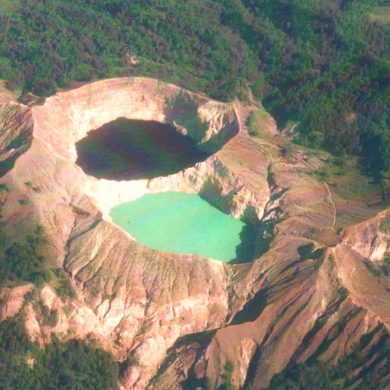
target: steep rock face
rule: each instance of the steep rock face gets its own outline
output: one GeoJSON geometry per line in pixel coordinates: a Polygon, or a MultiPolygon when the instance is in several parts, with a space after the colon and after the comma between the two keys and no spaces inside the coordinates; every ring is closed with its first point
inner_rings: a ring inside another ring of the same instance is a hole
{"type": "Polygon", "coordinates": [[[0,121],[1,125],[0,130],[0,176],[2,176],[12,168],[17,158],[27,150],[31,145],[33,123],[31,113],[26,107],[13,102],[0,102],[0,121]]]}
{"type": "Polygon", "coordinates": [[[195,140],[200,148],[206,148],[206,143],[211,151],[216,151],[233,136],[239,131],[234,111],[230,105],[212,101],[206,98],[181,89],[171,84],[166,84],[157,80],[140,78],[123,78],[96,82],[68,92],[60,93],[46,100],[43,106],[37,106],[32,109],[34,120],[34,138],[39,140],[52,147],[65,158],[72,158],[75,162],[76,150],[74,144],[86,135],[91,130],[96,129],[113,120],[120,117],[131,119],[153,120],[164,123],[173,123],[184,133],[195,140]]]}
{"type": "Polygon", "coordinates": [[[238,131],[239,123],[233,106],[212,101],[154,80],[144,79],[119,79],[100,82],[48,98],[44,105],[33,107],[28,111],[34,122],[33,140],[30,149],[18,159],[15,168],[3,178],[13,195],[7,197],[4,207],[8,233],[11,237],[24,232],[20,228],[22,219],[26,230],[35,223],[42,223],[49,238],[53,259],[67,271],[74,281],[79,299],[63,303],[56,297],[47,302],[48,291],[41,298],[44,303],[58,311],[58,324],[54,327],[43,325],[40,316],[28,305],[27,327],[32,338],[41,342],[48,341],[51,333],[97,338],[120,359],[138,363],[130,365],[125,382],[127,387],[144,388],[149,376],[154,373],[169,347],[181,336],[211,329],[222,325],[229,311],[226,268],[222,263],[193,256],[162,253],[145,248],[134,241],[125,232],[110,223],[108,212],[118,202],[134,199],[145,193],[169,190],[198,192],[207,187],[208,193],[229,197],[228,211],[235,215],[242,215],[250,204],[261,214],[269,192],[265,181],[265,191],[257,195],[252,193],[252,187],[264,188],[264,178],[248,181],[244,174],[235,174],[225,153],[217,153],[204,162],[172,176],[132,182],[119,182],[96,179],[85,174],[75,163],[76,157],[74,144],[90,130],[118,117],[149,119],[174,122],[176,126],[194,138],[200,146],[210,151],[219,148],[238,131]],[[29,207],[16,207],[21,196],[28,201],[29,207]]]}
{"type": "MultiPolygon", "coordinates": [[[[45,343],[53,332],[65,339],[71,337],[98,339],[125,366],[122,384],[125,389],[178,389],[187,386],[218,388],[228,366],[234,388],[251,385],[255,388],[265,388],[274,374],[292,362],[303,362],[312,356],[335,362],[354,349],[359,339],[382,323],[389,327],[389,293],[382,280],[365,269],[365,257],[380,264],[388,250],[388,232],[381,221],[386,217],[383,212],[364,222],[346,227],[340,234],[336,229],[336,219],[340,217],[339,205],[327,183],[310,174],[323,164],[319,157],[290,144],[277,130],[272,118],[264,113],[259,137],[250,137],[246,125],[248,116],[259,107],[220,103],[156,80],[126,78],[100,81],[48,98],[44,104],[27,109],[24,123],[33,123],[33,138],[30,148],[16,160],[14,168],[1,178],[0,183],[6,184],[10,192],[4,200],[4,223],[7,237],[18,236],[36,223],[42,224],[49,238],[51,259],[67,272],[76,290],[76,298],[60,299],[48,286],[41,290],[37,299],[50,310],[57,310],[59,320],[55,326],[46,324],[31,304],[27,304],[26,326],[32,339],[45,343]],[[148,193],[170,190],[198,193],[226,212],[255,224],[258,232],[257,258],[246,264],[225,264],[197,256],[164,253],[143,247],[110,221],[109,210],[118,203],[131,200],[148,193]],[[127,181],[99,180],[86,174],[76,164],[75,143],[90,131],[119,117],[154,120],[171,123],[182,133],[194,139],[201,149],[215,153],[204,161],[173,175],[149,180],[127,181]],[[21,206],[19,199],[26,199],[27,205],[21,206]]],[[[347,215],[350,211],[345,207],[341,213],[347,215]]],[[[11,296],[20,297],[16,290],[11,296]]]]}
{"type": "Polygon", "coordinates": [[[362,257],[370,260],[375,263],[382,263],[386,253],[390,252],[390,212],[385,211],[372,218],[348,229],[345,233],[343,238],[343,242],[362,257]]]}

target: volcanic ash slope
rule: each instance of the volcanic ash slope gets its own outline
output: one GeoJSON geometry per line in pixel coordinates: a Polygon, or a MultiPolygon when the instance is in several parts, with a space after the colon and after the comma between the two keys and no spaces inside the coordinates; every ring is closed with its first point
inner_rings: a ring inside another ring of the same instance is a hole
{"type": "MultiPolygon", "coordinates": [[[[48,251],[53,263],[65,270],[76,291],[76,298],[59,298],[51,287],[46,286],[33,297],[59,313],[56,327],[44,325],[32,302],[26,302],[26,326],[31,338],[45,343],[53,332],[65,340],[73,337],[98,339],[125,367],[121,381],[124,389],[178,389],[195,384],[218,389],[227,365],[231,366],[233,387],[265,388],[274,374],[295,362],[303,362],[312,357],[334,362],[353,351],[362,336],[384,325],[368,342],[367,350],[386,335],[390,322],[390,295],[384,276],[371,272],[366,262],[380,268],[389,251],[389,211],[371,209],[364,220],[349,218],[355,209],[367,207],[363,201],[345,202],[328,184],[312,174],[324,163],[319,157],[293,145],[278,132],[272,118],[259,107],[217,102],[157,80],[142,78],[122,78],[96,82],[71,91],[57,93],[39,106],[28,107],[8,101],[1,104],[3,132],[0,138],[3,159],[10,158],[10,142],[25,133],[14,152],[14,159],[0,181],[10,191],[2,196],[4,233],[11,239],[25,234],[35,225],[42,224],[50,244],[48,251]],[[163,253],[140,245],[110,221],[109,210],[116,204],[159,191],[181,191],[200,194],[225,212],[254,224],[258,231],[256,259],[246,264],[226,264],[197,256],[163,253]],[[173,123],[178,131],[192,138],[199,148],[211,154],[206,160],[173,175],[148,180],[112,181],[87,176],[77,164],[76,143],[90,131],[120,117],[173,123]],[[257,137],[250,137],[245,123],[253,112],[261,112],[257,137]],[[349,221],[339,228],[338,219],[349,221]]],[[[21,299],[32,287],[7,292],[3,301],[2,318],[14,315],[22,306],[21,299]]]]}

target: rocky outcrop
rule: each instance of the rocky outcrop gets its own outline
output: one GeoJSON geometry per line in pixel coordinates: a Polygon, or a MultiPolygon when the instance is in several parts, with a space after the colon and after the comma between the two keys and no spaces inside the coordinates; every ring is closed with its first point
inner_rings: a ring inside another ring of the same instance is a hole
{"type": "Polygon", "coordinates": [[[27,284],[12,288],[6,288],[1,291],[0,300],[1,304],[0,311],[0,321],[4,321],[8,318],[15,316],[22,308],[25,302],[25,296],[34,289],[32,284],[27,284]]]}
{"type": "Polygon", "coordinates": [[[390,252],[390,226],[390,211],[385,211],[380,213],[373,218],[353,226],[346,231],[343,236],[343,243],[357,253],[363,258],[367,259],[375,263],[382,263],[384,259],[385,254],[390,252]]]}
{"type": "Polygon", "coordinates": [[[45,325],[33,305],[28,306],[27,327],[32,338],[41,342],[48,342],[53,331],[63,336],[90,337],[99,339],[120,360],[138,361],[130,366],[125,382],[128,387],[144,388],[147,379],[158,367],[168,348],[181,336],[219,327],[225,321],[228,310],[227,278],[225,267],[222,263],[187,255],[174,255],[150,250],[140,245],[111,223],[108,214],[111,207],[119,202],[133,199],[145,193],[166,190],[200,191],[206,183],[212,181],[215,191],[232,198],[232,213],[240,215],[250,202],[261,208],[261,204],[238,175],[234,173],[217,153],[204,162],[173,176],[130,182],[119,182],[96,179],[85,174],[75,163],[75,143],[90,130],[118,117],[150,119],[173,122],[207,150],[218,149],[238,131],[238,122],[234,108],[230,105],[219,103],[154,80],[144,79],[120,79],[100,82],[48,98],[43,106],[35,106],[28,110],[34,124],[32,144],[28,152],[17,159],[15,167],[3,180],[14,196],[7,197],[4,206],[8,235],[22,234],[21,219],[27,225],[40,222],[48,235],[54,261],[65,269],[73,280],[78,294],[78,299],[62,301],[44,289],[39,297],[48,310],[57,310],[58,321],[56,326],[45,325]],[[23,197],[30,206],[23,208],[17,207],[18,199],[23,197]],[[235,187],[237,193],[229,195],[235,187]]]}
{"type": "Polygon", "coordinates": [[[11,170],[17,158],[27,150],[31,146],[33,121],[30,110],[23,106],[13,102],[9,102],[1,103],[0,99],[0,177],[10,170],[11,170]]]}
{"type": "MultiPolygon", "coordinates": [[[[49,253],[55,264],[65,270],[75,288],[76,297],[60,299],[47,285],[33,298],[51,312],[56,311],[56,324],[48,323],[32,302],[26,304],[26,325],[31,338],[45,344],[53,332],[65,339],[72,337],[98,339],[124,366],[122,384],[125,389],[179,389],[187,385],[214,388],[222,384],[225,371],[229,371],[234,389],[251,384],[254,388],[265,388],[274,374],[294,362],[303,362],[312,357],[335,362],[353,350],[362,336],[384,323],[384,334],[390,325],[389,293],[383,278],[373,274],[365,265],[366,259],[380,265],[389,249],[387,227],[381,221],[387,218],[386,212],[374,211],[366,220],[338,228],[337,219],[352,213],[328,184],[311,174],[323,164],[318,155],[292,145],[278,132],[272,118],[264,113],[257,138],[249,136],[246,126],[248,115],[260,107],[216,102],[157,80],[138,78],[125,78],[97,82],[48,98],[43,105],[26,108],[23,124],[33,123],[31,146],[15,160],[15,166],[0,180],[10,191],[4,202],[4,224],[7,237],[17,236],[36,223],[42,224],[50,242],[49,253]],[[143,247],[110,221],[109,210],[116,204],[134,199],[144,194],[171,190],[198,193],[225,212],[255,224],[258,232],[257,257],[249,264],[225,264],[197,256],[164,253],[143,247]],[[204,161],[173,175],[146,180],[128,181],[100,180],[87,175],[75,163],[77,159],[75,144],[90,131],[119,117],[154,120],[173,124],[178,131],[193,138],[198,146],[212,155],[204,161]],[[21,206],[19,199],[25,199],[27,203],[21,206]]],[[[353,206],[360,207],[360,199],[353,206]]]]}

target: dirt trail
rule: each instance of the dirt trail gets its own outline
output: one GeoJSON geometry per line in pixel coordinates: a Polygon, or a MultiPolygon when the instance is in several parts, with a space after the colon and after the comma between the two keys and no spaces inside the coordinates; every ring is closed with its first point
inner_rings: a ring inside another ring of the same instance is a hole
{"type": "Polygon", "coordinates": [[[327,198],[329,203],[332,205],[333,209],[333,221],[330,229],[334,231],[336,222],[337,210],[336,205],[334,201],[332,193],[329,186],[327,182],[323,181],[324,184],[328,193],[328,197],[327,198]]]}

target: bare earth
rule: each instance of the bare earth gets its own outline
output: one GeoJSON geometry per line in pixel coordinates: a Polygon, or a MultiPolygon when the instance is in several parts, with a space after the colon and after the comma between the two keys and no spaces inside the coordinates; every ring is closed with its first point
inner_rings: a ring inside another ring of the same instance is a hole
{"type": "MultiPolygon", "coordinates": [[[[31,338],[42,343],[48,342],[53,332],[65,340],[73,337],[98,339],[120,361],[129,363],[121,380],[122,389],[182,389],[187,380],[200,385],[206,377],[212,389],[218,388],[227,362],[233,365],[232,380],[235,388],[250,384],[256,389],[265,388],[274,374],[280,372],[288,363],[304,361],[315,354],[321,359],[335,363],[357,345],[361,337],[383,323],[385,327],[369,342],[372,346],[390,328],[390,295],[385,277],[373,274],[365,264],[365,260],[379,266],[390,251],[390,233],[381,229],[382,221],[390,219],[390,211],[376,198],[377,206],[369,207],[363,199],[344,199],[331,185],[311,174],[324,164],[323,157],[293,145],[277,131],[275,121],[267,113],[259,125],[259,137],[250,137],[245,124],[249,114],[260,107],[216,102],[157,80],[138,78],[124,78],[100,81],[54,95],[39,106],[27,107],[3,100],[0,122],[8,124],[6,134],[0,137],[0,154],[5,156],[7,144],[23,130],[30,134],[30,144],[22,145],[14,166],[0,180],[10,191],[3,198],[5,231],[10,238],[22,235],[37,223],[42,224],[51,242],[50,254],[53,262],[65,269],[77,292],[77,298],[61,300],[47,285],[36,297],[50,308],[58,308],[59,320],[55,327],[44,325],[32,302],[27,303],[26,327],[31,338]],[[143,247],[110,221],[109,210],[118,203],[133,200],[145,194],[162,191],[181,191],[201,194],[229,214],[259,224],[258,243],[268,242],[252,263],[230,265],[195,256],[163,253],[143,247]],[[77,164],[76,144],[87,132],[119,117],[157,121],[175,124],[178,131],[191,137],[201,149],[213,154],[204,161],[173,175],[149,180],[122,181],[100,180],[85,174],[77,164]],[[321,259],[302,258],[297,249],[311,243],[323,252],[321,259]],[[10,117],[4,107],[16,106],[21,115],[10,117]],[[356,210],[364,210],[364,219],[355,220],[356,210]],[[26,199],[27,205],[20,205],[20,199],[26,199]]],[[[30,286],[3,292],[1,318],[12,316],[23,306],[21,300],[30,286]]]]}

